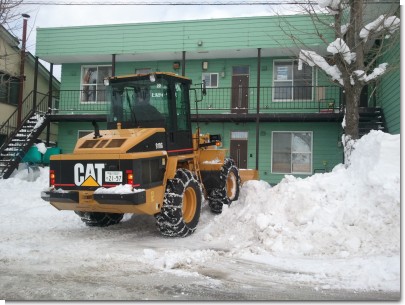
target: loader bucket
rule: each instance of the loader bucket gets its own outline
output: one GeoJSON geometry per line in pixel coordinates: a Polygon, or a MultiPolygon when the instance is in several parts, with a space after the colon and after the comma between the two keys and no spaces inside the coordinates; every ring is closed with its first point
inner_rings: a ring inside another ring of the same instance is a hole
{"type": "Polygon", "coordinates": [[[250,169],[239,169],[239,172],[241,180],[241,184],[249,180],[259,180],[259,175],[258,170],[250,169]]]}

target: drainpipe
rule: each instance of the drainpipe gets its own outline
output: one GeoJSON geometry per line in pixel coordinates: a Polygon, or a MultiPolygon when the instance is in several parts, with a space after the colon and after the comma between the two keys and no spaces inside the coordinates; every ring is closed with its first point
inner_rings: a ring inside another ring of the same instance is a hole
{"type": "Polygon", "coordinates": [[[185,67],[186,61],[185,63],[186,59],[186,51],[182,51],[182,62],[181,66],[182,70],[182,76],[185,76],[185,67]]]}
{"type": "Polygon", "coordinates": [[[26,40],[27,24],[27,20],[31,17],[27,14],[22,14],[23,20],[23,31],[22,46],[20,54],[20,79],[19,94],[18,105],[17,122],[19,126],[21,124],[22,110],[22,105],[24,89],[24,77],[25,79],[24,73],[26,46],[26,40]]]}
{"type": "Polygon", "coordinates": [[[261,78],[260,80],[261,74],[261,48],[258,48],[258,54],[257,59],[258,63],[257,70],[257,98],[256,119],[256,170],[260,169],[259,168],[259,125],[260,117],[259,119],[260,109],[260,86],[261,78]]]}
{"type": "MultiPolygon", "coordinates": [[[[53,90],[53,63],[50,63],[49,79],[48,86],[48,111],[51,115],[53,110],[51,110],[53,105],[52,106],[53,90]]],[[[50,132],[51,124],[49,120],[48,121],[47,125],[46,140],[46,146],[49,147],[50,139],[50,132]]]]}
{"type": "Polygon", "coordinates": [[[39,59],[36,55],[35,59],[35,63],[34,78],[34,88],[33,105],[33,111],[35,111],[37,104],[37,97],[38,81],[38,77],[39,63],[39,59]]]}
{"type": "Polygon", "coordinates": [[[112,54],[112,75],[111,75],[112,77],[115,76],[116,64],[116,54],[112,54]]]}

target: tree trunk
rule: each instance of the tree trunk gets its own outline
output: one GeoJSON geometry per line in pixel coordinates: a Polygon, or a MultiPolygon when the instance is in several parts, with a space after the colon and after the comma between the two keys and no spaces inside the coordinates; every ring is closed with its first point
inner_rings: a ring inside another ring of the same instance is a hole
{"type": "Polygon", "coordinates": [[[358,86],[349,86],[351,85],[345,87],[346,102],[346,106],[345,121],[346,125],[344,129],[345,131],[345,135],[350,137],[351,139],[355,140],[359,138],[359,105],[361,90],[362,88],[358,86]]]}

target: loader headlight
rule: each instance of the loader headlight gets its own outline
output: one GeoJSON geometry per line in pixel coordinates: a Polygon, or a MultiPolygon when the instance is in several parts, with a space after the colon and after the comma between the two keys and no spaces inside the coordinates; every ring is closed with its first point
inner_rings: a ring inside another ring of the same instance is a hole
{"type": "Polygon", "coordinates": [[[109,86],[109,79],[107,78],[104,79],[104,84],[105,86],[109,86]]]}

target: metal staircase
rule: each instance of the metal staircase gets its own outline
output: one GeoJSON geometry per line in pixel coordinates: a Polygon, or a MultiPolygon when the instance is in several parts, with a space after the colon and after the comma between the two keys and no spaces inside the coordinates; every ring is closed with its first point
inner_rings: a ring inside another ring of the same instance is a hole
{"type": "Polygon", "coordinates": [[[2,146],[0,150],[0,178],[7,179],[18,166],[22,159],[46,126],[48,122],[46,114],[40,113],[35,113],[30,117],[22,124],[21,128],[17,130],[13,137],[11,137],[9,141],[2,146]]]}
{"type": "Polygon", "coordinates": [[[361,137],[366,134],[370,132],[372,130],[378,130],[385,131],[385,120],[382,108],[378,107],[360,107],[359,110],[359,137],[361,137]]]}
{"type": "Polygon", "coordinates": [[[7,136],[4,143],[0,148],[0,179],[7,179],[19,165],[25,155],[47,125],[49,120],[48,116],[47,95],[31,92],[31,94],[24,100],[22,108],[22,119],[20,124],[17,123],[17,110],[13,113],[7,121],[0,126],[0,133],[7,136]],[[37,104],[36,102],[38,97],[42,97],[41,102],[37,104]]]}

